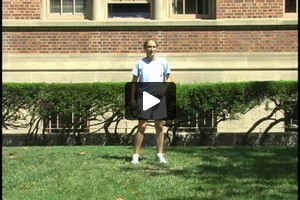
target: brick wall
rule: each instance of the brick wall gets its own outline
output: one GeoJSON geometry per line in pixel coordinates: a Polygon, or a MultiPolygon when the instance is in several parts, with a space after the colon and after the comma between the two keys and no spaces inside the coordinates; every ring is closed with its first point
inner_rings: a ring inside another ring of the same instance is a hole
{"type": "Polygon", "coordinates": [[[37,20],[41,19],[42,4],[42,0],[2,0],[2,19],[7,20],[37,20]]]}
{"type": "MultiPolygon", "coordinates": [[[[283,0],[217,0],[216,11],[217,15],[217,19],[232,18],[232,19],[239,18],[282,18],[284,10],[283,0]]],[[[3,19],[29,20],[37,20],[41,18],[42,6],[42,0],[3,0],[2,3],[3,19]]]]}
{"type": "Polygon", "coordinates": [[[157,39],[160,45],[159,52],[296,52],[298,49],[298,30],[280,30],[250,31],[246,31],[155,31],[151,32],[147,31],[101,31],[87,32],[81,31],[65,32],[58,32],[54,31],[50,32],[3,32],[3,41],[2,52],[5,53],[135,53],[142,52],[142,45],[144,40],[151,38],[157,39]]]}
{"type": "Polygon", "coordinates": [[[241,18],[280,18],[283,16],[284,10],[284,6],[283,1],[285,0],[217,0],[217,19],[232,18],[232,19],[241,18]]]}

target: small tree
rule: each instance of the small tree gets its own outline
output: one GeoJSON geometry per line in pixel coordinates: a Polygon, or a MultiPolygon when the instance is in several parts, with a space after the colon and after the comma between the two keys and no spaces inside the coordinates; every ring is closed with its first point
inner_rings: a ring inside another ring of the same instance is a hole
{"type": "Polygon", "coordinates": [[[260,88],[264,98],[265,109],[271,111],[268,115],[262,118],[257,120],[244,135],[243,139],[243,143],[247,145],[247,141],[249,134],[251,134],[255,128],[265,121],[272,121],[266,128],[263,132],[261,137],[258,143],[259,145],[263,145],[268,137],[270,136],[269,131],[277,124],[284,121],[285,117],[277,119],[273,117],[277,112],[285,113],[288,112],[293,112],[297,109],[298,101],[298,85],[291,81],[273,81],[269,82],[265,82],[264,87],[260,88]],[[270,103],[274,103],[274,108],[272,109],[269,108],[270,103]]]}

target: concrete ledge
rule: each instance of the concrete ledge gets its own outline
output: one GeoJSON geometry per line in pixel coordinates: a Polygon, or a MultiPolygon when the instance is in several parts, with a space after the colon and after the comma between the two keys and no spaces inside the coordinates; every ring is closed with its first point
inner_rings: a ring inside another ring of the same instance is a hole
{"type": "Polygon", "coordinates": [[[225,19],[209,20],[193,19],[188,20],[184,19],[180,20],[181,19],[159,20],[140,19],[134,20],[122,20],[108,19],[100,21],[86,20],[2,20],[2,25],[5,29],[5,27],[77,27],[112,27],[117,26],[121,27],[128,26],[134,27],[147,26],[166,26],[170,27],[175,26],[181,26],[185,27],[190,26],[255,26],[284,25],[298,25],[298,18],[293,19],[281,18],[271,19],[267,18],[265,19],[225,19]]]}
{"type": "Polygon", "coordinates": [[[184,30],[193,29],[204,29],[227,28],[252,28],[256,27],[260,29],[265,28],[270,28],[274,27],[283,26],[289,29],[297,29],[298,25],[298,19],[276,18],[278,19],[228,19],[206,20],[197,19],[189,20],[151,20],[147,19],[131,20],[120,20],[108,19],[99,21],[87,20],[2,20],[2,27],[4,31],[18,30],[20,29],[33,30],[37,29],[42,31],[54,29],[68,29],[77,30],[81,29],[85,30],[89,28],[105,30],[170,30],[175,28],[177,30],[183,28],[184,30]]]}
{"type": "MultiPolygon", "coordinates": [[[[17,54],[10,54],[4,53],[3,55],[2,67],[2,71],[85,71],[131,71],[136,61],[146,55],[143,53],[107,53],[103,54],[99,53],[61,54],[31,54],[27,53],[17,54]]],[[[157,56],[165,57],[171,62],[173,70],[206,70],[250,70],[298,70],[298,52],[245,52],[240,53],[157,53],[157,56]]]]}
{"type": "MultiPolygon", "coordinates": [[[[2,134],[2,146],[37,146],[60,145],[133,145],[133,136],[126,134],[117,134],[119,135],[111,134],[109,135],[109,139],[107,134],[83,134],[79,137],[74,137],[73,135],[61,137],[57,135],[35,135],[31,136],[26,134],[2,134]]],[[[205,138],[199,134],[189,133],[185,134],[178,135],[176,142],[172,142],[172,137],[166,138],[166,145],[189,146],[194,146],[219,145],[242,145],[242,138],[245,133],[222,133],[218,134],[213,137],[207,137],[205,138]]],[[[264,145],[271,146],[298,146],[298,132],[292,132],[290,133],[270,133],[270,135],[265,141],[264,145]]],[[[253,133],[248,136],[248,145],[258,145],[259,140],[262,135],[259,133],[253,133]]],[[[144,146],[152,146],[156,145],[156,138],[155,134],[146,134],[145,139],[144,146]]]]}
{"type": "MultiPolygon", "coordinates": [[[[56,83],[69,83],[112,82],[127,82],[132,80],[132,76],[130,71],[117,72],[115,71],[73,71],[53,72],[45,71],[41,72],[29,71],[4,71],[3,69],[2,74],[3,78],[3,82],[32,82],[39,83],[37,82],[56,83]]],[[[254,81],[268,81],[289,80],[298,81],[298,72],[295,70],[274,70],[270,71],[266,70],[254,71],[231,71],[233,70],[225,71],[210,71],[177,71],[174,68],[173,73],[175,79],[175,83],[183,83],[224,82],[254,81]]]]}
{"type": "MultiPolygon", "coordinates": [[[[92,82],[131,81],[131,71],[135,63],[139,58],[144,57],[144,53],[97,54],[97,53],[92,54],[3,54],[2,68],[3,82],[92,82]]],[[[268,52],[262,52],[256,53],[251,53],[158,53],[158,56],[166,57],[170,61],[176,82],[184,83],[205,82],[244,81],[288,80],[298,80],[298,52],[278,52],[274,53],[268,52]]]]}

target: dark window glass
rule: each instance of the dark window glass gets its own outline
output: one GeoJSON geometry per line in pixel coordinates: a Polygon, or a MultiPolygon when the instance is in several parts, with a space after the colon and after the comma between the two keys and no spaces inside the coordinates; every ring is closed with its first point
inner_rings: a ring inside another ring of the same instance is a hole
{"type": "Polygon", "coordinates": [[[196,14],[196,4],[195,0],[185,0],[185,14],[196,14]]]}
{"type": "Polygon", "coordinates": [[[179,14],[196,14],[207,15],[210,13],[209,10],[209,2],[210,4],[212,0],[173,0],[174,9],[174,13],[179,14]]]}
{"type": "Polygon", "coordinates": [[[290,109],[286,110],[285,113],[285,131],[287,132],[291,131],[298,132],[298,128],[299,124],[298,119],[298,103],[292,102],[286,102],[286,105],[290,106],[290,109]]]}
{"type": "Polygon", "coordinates": [[[119,3],[121,4],[108,4],[109,17],[112,18],[118,17],[123,18],[150,18],[150,4],[124,4],[119,3]]]}
{"type": "Polygon", "coordinates": [[[208,1],[206,0],[197,0],[197,14],[208,14],[208,1]]]}
{"type": "Polygon", "coordinates": [[[183,0],[177,0],[177,5],[175,5],[175,13],[178,14],[183,14],[183,0]]]}
{"type": "Polygon", "coordinates": [[[295,13],[296,11],[296,0],[285,0],[285,12],[288,13],[295,13]]]}
{"type": "Polygon", "coordinates": [[[50,119],[51,121],[51,128],[54,129],[58,128],[57,119],[57,114],[52,114],[50,119]]]}

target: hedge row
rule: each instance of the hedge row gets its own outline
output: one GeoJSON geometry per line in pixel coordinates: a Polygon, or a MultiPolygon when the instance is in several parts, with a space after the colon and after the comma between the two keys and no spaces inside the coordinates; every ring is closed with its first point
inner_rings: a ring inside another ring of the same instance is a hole
{"type": "MultiPolygon", "coordinates": [[[[97,82],[95,83],[3,83],[2,88],[3,93],[2,100],[2,124],[3,128],[8,128],[29,127],[29,133],[33,133],[38,131],[38,124],[52,114],[69,115],[73,113],[82,119],[98,121],[107,132],[113,122],[118,122],[124,118],[124,95],[125,83],[121,82],[97,82]],[[107,117],[108,112],[113,113],[107,117]],[[99,120],[99,116],[103,118],[99,120]]],[[[239,115],[247,112],[257,106],[274,102],[277,110],[294,111],[297,105],[298,93],[298,81],[265,81],[263,82],[202,83],[192,84],[176,84],[176,95],[177,119],[169,123],[169,126],[174,129],[187,121],[187,116],[194,116],[197,112],[199,117],[204,117],[209,115],[213,112],[217,119],[215,126],[221,121],[229,119],[236,119],[239,115]]],[[[71,130],[70,125],[66,121],[64,131],[71,130]]],[[[74,126],[79,127],[81,122],[77,122],[74,126]]]]}

